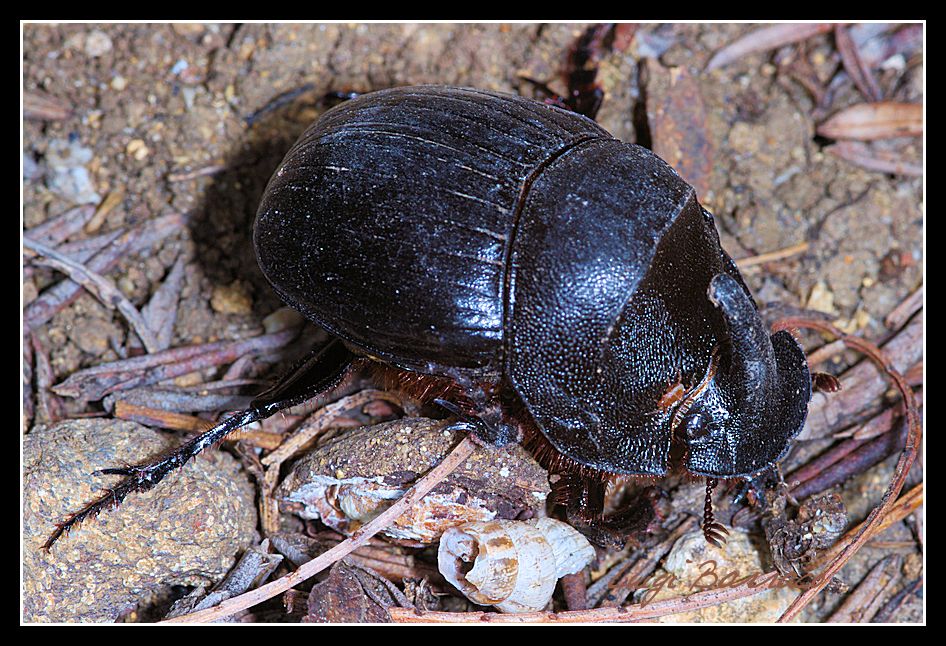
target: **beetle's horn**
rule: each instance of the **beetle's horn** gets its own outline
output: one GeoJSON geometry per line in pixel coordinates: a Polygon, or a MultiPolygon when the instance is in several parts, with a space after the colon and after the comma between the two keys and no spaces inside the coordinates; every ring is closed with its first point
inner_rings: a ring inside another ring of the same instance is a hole
{"type": "Polygon", "coordinates": [[[710,300],[722,311],[731,344],[731,362],[730,373],[733,385],[740,385],[746,388],[746,397],[750,400],[756,400],[762,407],[766,393],[766,383],[775,369],[775,357],[770,337],[758,312],[748,293],[734,278],[727,274],[717,274],[710,282],[708,293],[710,300]]]}

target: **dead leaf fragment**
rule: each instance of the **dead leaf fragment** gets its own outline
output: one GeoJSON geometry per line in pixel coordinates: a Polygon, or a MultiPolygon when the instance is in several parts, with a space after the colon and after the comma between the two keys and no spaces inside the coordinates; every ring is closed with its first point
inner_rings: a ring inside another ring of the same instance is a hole
{"type": "Polygon", "coordinates": [[[24,118],[29,120],[52,121],[64,120],[72,116],[72,109],[64,100],[45,93],[34,91],[25,91],[23,95],[23,111],[24,118]]]}
{"type": "Polygon", "coordinates": [[[922,105],[910,103],[886,102],[856,104],[835,114],[818,127],[817,134],[832,139],[872,140],[906,136],[917,136],[923,134],[923,122],[922,105]]]}
{"type": "Polygon", "coordinates": [[[772,50],[785,45],[805,40],[816,35],[830,32],[835,26],[830,23],[822,23],[810,24],[797,23],[793,24],[781,24],[758,29],[720,49],[711,59],[706,67],[706,72],[729,64],[750,53],[772,50]]]}
{"type": "Polygon", "coordinates": [[[314,587],[308,597],[308,614],[302,621],[308,623],[386,623],[391,621],[386,608],[399,605],[382,580],[370,570],[355,566],[345,559],[333,566],[327,579],[314,587]]]}
{"type": "Polygon", "coordinates": [[[919,177],[923,175],[923,169],[922,165],[908,161],[897,154],[887,151],[878,151],[871,148],[865,143],[854,141],[841,141],[823,149],[827,152],[844,160],[868,170],[891,174],[919,177]]]}

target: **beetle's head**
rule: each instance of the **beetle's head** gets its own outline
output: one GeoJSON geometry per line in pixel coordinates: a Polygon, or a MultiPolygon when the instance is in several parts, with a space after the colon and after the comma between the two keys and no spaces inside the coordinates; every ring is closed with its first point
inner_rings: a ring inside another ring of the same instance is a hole
{"type": "Polygon", "coordinates": [[[726,274],[718,274],[711,281],[707,292],[710,300],[718,308],[723,320],[723,332],[703,378],[689,390],[674,413],[671,424],[674,432],[686,445],[685,467],[691,474],[714,477],[728,477],[751,474],[765,468],[782,457],[804,422],[811,390],[810,374],[804,353],[792,336],[784,331],[770,336],[748,293],[735,279],[726,274]]]}

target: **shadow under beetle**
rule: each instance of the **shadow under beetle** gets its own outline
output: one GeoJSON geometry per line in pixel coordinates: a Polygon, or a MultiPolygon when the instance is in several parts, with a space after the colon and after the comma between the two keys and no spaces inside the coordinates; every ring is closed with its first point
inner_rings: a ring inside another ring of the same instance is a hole
{"type": "Polygon", "coordinates": [[[334,335],[244,410],[152,464],[102,471],[127,476],[118,486],[57,526],[46,547],[74,525],[134,491],[148,490],[175,468],[237,428],[307,400],[337,385],[357,362],[379,363],[416,381],[442,384],[435,399],[486,445],[523,441],[546,447],[538,452],[550,470],[581,476],[569,502],[590,519],[601,516],[606,479],[614,473],[660,477],[675,467],[708,480],[703,531],[717,545],[726,529],[712,519],[711,492],[720,478],[751,478],[782,458],[805,421],[812,383],[804,352],[788,331],[770,336],[733,261],[721,248],[712,216],[698,204],[694,190],[650,150],[617,140],[590,119],[567,110],[515,96],[466,88],[422,86],[390,89],[358,96],[325,112],[290,149],[264,193],[255,222],[254,243],[262,272],[285,302],[334,335]]]}

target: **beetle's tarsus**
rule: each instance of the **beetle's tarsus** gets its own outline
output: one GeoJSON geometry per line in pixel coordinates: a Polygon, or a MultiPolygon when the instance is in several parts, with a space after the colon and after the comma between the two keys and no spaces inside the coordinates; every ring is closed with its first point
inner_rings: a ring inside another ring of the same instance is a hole
{"type": "Polygon", "coordinates": [[[773,466],[750,477],[745,478],[732,499],[732,504],[739,504],[744,501],[748,502],[752,507],[765,501],[765,491],[769,481],[777,471],[777,467],[773,466]]]}
{"type": "Polygon", "coordinates": [[[461,422],[467,425],[470,429],[472,438],[478,445],[493,447],[500,447],[517,442],[521,439],[517,429],[503,424],[494,425],[488,422],[480,416],[469,414],[454,403],[444,399],[438,398],[432,402],[454,415],[461,422]]]}

